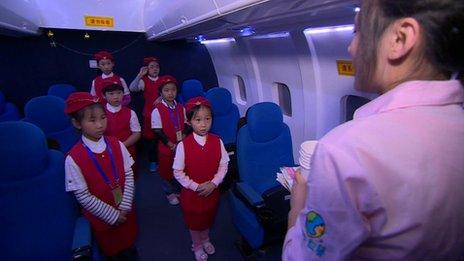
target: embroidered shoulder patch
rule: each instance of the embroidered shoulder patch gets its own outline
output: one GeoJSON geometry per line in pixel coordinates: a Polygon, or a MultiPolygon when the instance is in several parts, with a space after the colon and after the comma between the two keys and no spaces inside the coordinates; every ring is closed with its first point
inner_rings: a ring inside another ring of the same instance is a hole
{"type": "Polygon", "coordinates": [[[311,211],[306,214],[306,224],[305,222],[306,228],[306,232],[309,237],[314,238],[320,238],[325,232],[325,223],[323,219],[319,214],[314,211],[311,211]]]}
{"type": "Polygon", "coordinates": [[[313,251],[314,251],[316,255],[320,257],[324,255],[326,249],[321,238],[324,234],[326,230],[325,222],[321,215],[314,211],[309,211],[306,215],[305,228],[305,232],[308,239],[307,247],[313,251]]]}

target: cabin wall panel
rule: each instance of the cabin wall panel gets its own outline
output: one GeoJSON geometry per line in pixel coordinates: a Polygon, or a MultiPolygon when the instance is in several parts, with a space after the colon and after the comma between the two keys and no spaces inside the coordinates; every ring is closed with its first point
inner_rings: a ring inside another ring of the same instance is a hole
{"type": "Polygon", "coordinates": [[[370,96],[367,94],[354,90],[353,86],[354,78],[351,76],[338,75],[336,60],[350,60],[352,59],[347,50],[353,36],[352,31],[343,31],[337,32],[336,31],[323,33],[313,34],[306,33],[306,38],[311,51],[312,63],[314,67],[315,75],[317,116],[316,121],[316,133],[315,138],[319,139],[332,129],[340,124],[340,112],[341,114],[340,99],[345,95],[350,94],[362,96],[370,96]]]}
{"type": "Polygon", "coordinates": [[[238,41],[236,42],[231,42],[208,44],[207,47],[214,65],[218,78],[219,86],[228,89],[231,93],[233,102],[239,107],[240,115],[244,116],[248,107],[255,103],[258,99],[258,95],[254,72],[252,68],[252,63],[251,58],[247,53],[243,42],[238,41]],[[247,95],[247,100],[245,104],[239,103],[240,97],[239,93],[235,85],[236,80],[235,75],[239,75],[243,78],[247,95]]]}
{"type": "Polygon", "coordinates": [[[260,77],[263,97],[260,101],[270,101],[279,104],[279,99],[275,83],[283,83],[289,87],[292,107],[292,117],[284,115],[284,122],[290,126],[291,130],[295,160],[298,156],[299,146],[304,140],[304,136],[306,112],[304,105],[302,79],[301,77],[302,73],[300,69],[297,50],[296,50],[290,35],[284,37],[268,38],[262,39],[248,38],[251,56],[256,58],[257,63],[260,77]]]}

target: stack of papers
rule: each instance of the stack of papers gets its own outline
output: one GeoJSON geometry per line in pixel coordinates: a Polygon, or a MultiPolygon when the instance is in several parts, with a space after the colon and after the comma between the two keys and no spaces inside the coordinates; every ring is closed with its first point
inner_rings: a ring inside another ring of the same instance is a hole
{"type": "Polygon", "coordinates": [[[295,176],[295,172],[300,168],[298,167],[281,167],[280,170],[282,172],[279,172],[278,171],[276,180],[283,186],[288,190],[291,191],[293,184],[295,176]]]}

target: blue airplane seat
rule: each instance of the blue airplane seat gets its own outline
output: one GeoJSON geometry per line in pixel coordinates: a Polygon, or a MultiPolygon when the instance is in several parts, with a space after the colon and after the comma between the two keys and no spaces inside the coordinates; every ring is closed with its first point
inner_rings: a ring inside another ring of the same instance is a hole
{"type": "Polygon", "coordinates": [[[31,99],[25,106],[25,116],[24,121],[32,123],[42,129],[48,139],[55,141],[59,144],[59,150],[66,154],[77,141],[79,137],[71,122],[71,119],[64,112],[65,103],[64,100],[55,96],[40,96],[31,99]]]}
{"type": "Polygon", "coordinates": [[[357,109],[361,107],[371,101],[370,99],[364,97],[353,95],[346,95],[341,98],[341,122],[345,122],[350,121],[353,119],[354,113],[357,109]]]}
{"type": "Polygon", "coordinates": [[[75,87],[73,85],[67,84],[53,84],[55,85],[51,85],[48,90],[48,95],[56,96],[61,98],[64,100],[66,100],[70,94],[75,92],[77,91],[75,87]]]}
{"type": "Polygon", "coordinates": [[[198,80],[194,79],[190,79],[183,82],[183,83],[178,94],[178,101],[183,104],[184,104],[190,99],[198,96],[205,97],[205,94],[204,89],[202,83],[198,80]]]}
{"type": "Polygon", "coordinates": [[[15,121],[20,119],[19,111],[18,110],[16,106],[12,103],[6,101],[4,96],[2,92],[0,92],[0,122],[9,121],[15,121]]]}
{"type": "MultiPolygon", "coordinates": [[[[65,192],[64,165],[64,156],[61,152],[48,149],[44,133],[36,126],[26,122],[16,121],[0,123],[0,179],[0,208],[2,212],[0,216],[0,254],[3,260],[71,260],[73,253],[72,248],[75,235],[90,235],[90,226],[84,226],[75,233],[75,224],[78,214],[77,205],[72,194],[65,192]]],[[[82,241],[78,248],[83,249],[84,244],[90,244],[82,241]]]]}
{"type": "Polygon", "coordinates": [[[206,92],[206,97],[210,102],[212,106],[213,114],[213,120],[211,128],[211,132],[216,134],[220,136],[224,144],[236,144],[237,128],[237,124],[240,117],[239,111],[237,106],[232,103],[232,97],[229,91],[224,88],[217,87],[211,89],[206,92]]]}
{"type": "Polygon", "coordinates": [[[240,182],[236,183],[235,189],[229,194],[229,198],[232,210],[232,220],[246,243],[254,250],[284,238],[286,230],[287,216],[289,209],[288,191],[276,181],[276,174],[282,166],[294,166],[291,137],[289,128],[283,121],[283,116],[279,106],[269,101],[252,105],[247,113],[247,123],[239,129],[237,140],[237,152],[239,176],[240,182]]]}
{"type": "Polygon", "coordinates": [[[230,160],[229,165],[228,172],[221,186],[221,190],[228,190],[233,183],[238,178],[237,169],[236,146],[237,128],[237,124],[240,117],[238,107],[232,103],[232,97],[230,92],[224,88],[216,87],[206,91],[206,98],[211,102],[213,114],[213,119],[211,128],[211,132],[220,136],[229,155],[230,160]]]}

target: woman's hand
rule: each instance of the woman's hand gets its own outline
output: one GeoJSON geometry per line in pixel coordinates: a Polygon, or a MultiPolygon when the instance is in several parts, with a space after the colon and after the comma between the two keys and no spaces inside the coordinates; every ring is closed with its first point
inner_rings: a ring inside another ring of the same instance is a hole
{"type": "Polygon", "coordinates": [[[295,223],[297,217],[301,210],[304,208],[307,194],[307,183],[306,179],[302,176],[299,170],[297,172],[296,170],[294,182],[291,193],[291,202],[290,200],[291,209],[289,213],[288,222],[288,228],[291,228],[295,223]]]}

